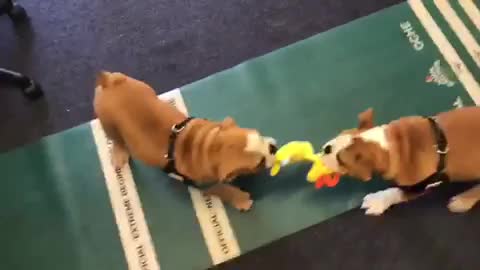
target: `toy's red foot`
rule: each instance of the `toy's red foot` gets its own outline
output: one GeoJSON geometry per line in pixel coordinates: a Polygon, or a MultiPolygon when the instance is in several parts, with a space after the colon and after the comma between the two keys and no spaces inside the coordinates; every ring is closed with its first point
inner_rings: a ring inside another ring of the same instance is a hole
{"type": "Polygon", "coordinates": [[[325,175],[318,178],[315,185],[315,188],[318,189],[322,188],[325,184],[328,187],[332,187],[336,186],[339,182],[340,178],[340,174],[336,173],[332,175],[325,175]]]}

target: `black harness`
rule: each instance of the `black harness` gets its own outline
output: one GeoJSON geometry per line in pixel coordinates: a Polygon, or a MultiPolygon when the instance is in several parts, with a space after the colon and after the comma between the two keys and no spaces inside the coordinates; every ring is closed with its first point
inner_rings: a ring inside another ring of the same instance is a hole
{"type": "Polygon", "coordinates": [[[182,121],[172,126],[171,133],[169,137],[168,148],[167,154],[165,154],[165,158],[167,159],[167,163],[164,170],[167,174],[173,178],[180,180],[183,183],[188,186],[192,186],[200,189],[204,189],[211,186],[216,183],[210,184],[212,185],[207,184],[200,186],[190,179],[183,175],[178,172],[176,168],[175,159],[175,148],[176,140],[179,134],[183,131],[190,121],[196,118],[192,117],[189,117],[182,121]]]}
{"type": "Polygon", "coordinates": [[[410,186],[400,186],[401,189],[407,192],[418,193],[424,191],[428,185],[449,181],[449,176],[445,173],[446,167],[446,160],[449,149],[448,146],[448,142],[445,135],[443,131],[434,117],[427,117],[427,118],[434,133],[436,144],[433,146],[436,148],[436,152],[439,156],[436,173],[435,172],[424,180],[417,184],[410,186]]]}

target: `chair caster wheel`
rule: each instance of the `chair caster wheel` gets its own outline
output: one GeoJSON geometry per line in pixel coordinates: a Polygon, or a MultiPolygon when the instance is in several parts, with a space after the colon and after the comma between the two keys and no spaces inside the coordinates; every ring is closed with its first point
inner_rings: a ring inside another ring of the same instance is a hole
{"type": "Polygon", "coordinates": [[[32,80],[30,80],[29,83],[22,88],[23,93],[30,99],[33,100],[35,100],[43,96],[43,91],[40,85],[32,80]]]}
{"type": "Polygon", "coordinates": [[[9,10],[8,14],[12,21],[16,22],[20,22],[24,21],[29,18],[28,17],[26,10],[21,6],[17,4],[14,4],[10,11],[9,10]]]}

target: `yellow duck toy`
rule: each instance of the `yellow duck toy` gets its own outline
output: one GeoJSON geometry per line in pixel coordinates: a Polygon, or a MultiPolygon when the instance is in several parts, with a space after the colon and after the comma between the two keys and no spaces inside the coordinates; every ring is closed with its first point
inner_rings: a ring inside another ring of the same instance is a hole
{"type": "Polygon", "coordinates": [[[281,167],[288,165],[288,164],[306,161],[312,162],[313,164],[307,175],[307,181],[311,183],[315,183],[315,187],[318,189],[324,186],[333,187],[339,182],[340,175],[331,170],[325,166],[321,159],[321,154],[315,154],[314,149],[311,143],[304,141],[293,141],[286,144],[279,149],[278,150],[275,155],[275,160],[270,172],[271,176],[276,176],[279,172],[281,167]]]}

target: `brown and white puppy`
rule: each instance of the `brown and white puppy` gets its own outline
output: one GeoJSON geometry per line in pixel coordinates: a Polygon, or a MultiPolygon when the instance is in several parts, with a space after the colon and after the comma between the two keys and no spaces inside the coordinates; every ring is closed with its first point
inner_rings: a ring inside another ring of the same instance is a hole
{"type": "MultiPolygon", "coordinates": [[[[359,115],[359,123],[358,128],[345,131],[324,145],[325,156],[323,161],[332,169],[365,181],[369,181],[374,173],[380,174],[385,179],[394,181],[399,188],[391,188],[367,195],[363,201],[362,208],[370,215],[380,215],[392,205],[407,201],[420,196],[423,192],[412,193],[401,188],[417,184],[436,172],[439,159],[434,131],[427,119],[419,116],[404,117],[384,125],[374,126],[373,121],[373,110],[369,109],[359,115]]],[[[443,130],[448,142],[448,152],[446,158],[446,173],[452,181],[474,181],[480,179],[480,107],[465,107],[441,113],[436,116],[439,127],[443,130]]],[[[447,208],[454,212],[465,212],[472,208],[480,199],[480,184],[452,198],[447,208]]]]}
{"type": "MultiPolygon", "coordinates": [[[[221,122],[214,122],[202,119],[192,119],[179,134],[176,140],[174,152],[176,171],[199,185],[206,184],[215,184],[204,192],[216,196],[240,210],[247,210],[251,208],[253,202],[249,194],[228,183],[239,175],[254,173],[261,169],[271,167],[274,157],[270,150],[275,141],[271,138],[261,136],[257,130],[238,127],[232,118],[227,117],[221,122]]],[[[94,110],[100,122],[108,137],[113,141],[112,160],[113,165],[117,168],[124,166],[128,161],[130,155],[139,160],[149,165],[165,168],[167,162],[166,155],[169,145],[169,137],[172,132],[172,127],[186,119],[185,115],[170,104],[158,99],[153,89],[145,83],[120,73],[101,72],[98,77],[95,90],[94,110]]]]}

